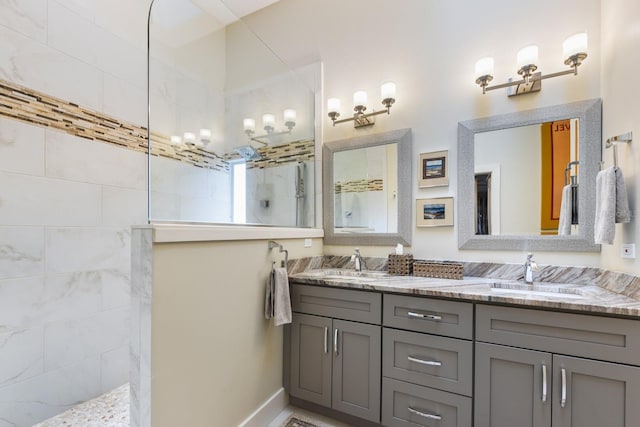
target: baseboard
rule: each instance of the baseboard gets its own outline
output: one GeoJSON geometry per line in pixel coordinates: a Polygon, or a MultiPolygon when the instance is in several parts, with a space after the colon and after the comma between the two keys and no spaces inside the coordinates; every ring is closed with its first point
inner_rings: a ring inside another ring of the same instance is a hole
{"type": "Polygon", "coordinates": [[[287,407],[289,399],[287,394],[284,388],[281,388],[268,399],[246,419],[240,423],[238,427],[263,427],[268,425],[273,420],[287,407]]]}

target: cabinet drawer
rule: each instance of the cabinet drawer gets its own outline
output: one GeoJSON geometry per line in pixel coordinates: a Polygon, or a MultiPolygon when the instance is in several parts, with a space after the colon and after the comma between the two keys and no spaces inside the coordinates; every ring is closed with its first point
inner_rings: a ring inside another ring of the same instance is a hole
{"type": "Polygon", "coordinates": [[[468,427],[472,425],[472,409],[471,398],[416,385],[388,378],[383,378],[382,415],[382,424],[387,427],[422,426],[457,427],[468,427]]]}
{"type": "Polygon", "coordinates": [[[303,285],[294,283],[291,287],[291,294],[292,310],[296,312],[319,315],[334,318],[374,324],[381,324],[381,313],[382,295],[379,293],[303,285]]]}
{"type": "Polygon", "coordinates": [[[640,365],[640,321],[628,319],[610,318],[597,316],[562,313],[506,307],[480,305],[476,306],[476,340],[481,341],[533,349],[588,358],[640,365]]]}
{"type": "Polygon", "coordinates": [[[456,339],[399,330],[383,328],[383,376],[468,396],[472,396],[472,342],[456,339]]]}
{"type": "Polygon", "coordinates": [[[468,339],[472,339],[473,333],[473,305],[469,303],[451,301],[447,301],[425,298],[395,295],[384,295],[383,325],[396,328],[468,339]]]}

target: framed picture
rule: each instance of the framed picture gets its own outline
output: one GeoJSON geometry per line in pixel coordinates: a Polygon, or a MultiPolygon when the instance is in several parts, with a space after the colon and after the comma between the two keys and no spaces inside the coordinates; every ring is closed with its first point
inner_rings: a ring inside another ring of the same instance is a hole
{"type": "Polygon", "coordinates": [[[416,227],[453,226],[453,197],[442,198],[416,199],[416,227]]]}
{"type": "Polygon", "coordinates": [[[421,153],[419,163],[419,188],[442,186],[447,186],[449,183],[448,175],[449,171],[448,160],[448,150],[447,150],[428,153],[421,153]]]}

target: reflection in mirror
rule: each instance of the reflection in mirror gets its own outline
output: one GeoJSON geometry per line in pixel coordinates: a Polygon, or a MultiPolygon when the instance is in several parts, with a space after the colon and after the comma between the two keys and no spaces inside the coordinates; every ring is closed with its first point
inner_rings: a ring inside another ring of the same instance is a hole
{"type": "Polygon", "coordinates": [[[601,157],[601,100],[591,100],[461,122],[458,126],[458,195],[471,194],[475,197],[459,197],[459,248],[464,249],[485,249],[571,251],[599,251],[593,240],[593,228],[595,213],[595,180],[601,157]]]}
{"type": "Polygon", "coordinates": [[[476,133],[474,165],[475,179],[475,234],[508,235],[553,235],[578,233],[578,195],[577,167],[579,151],[578,142],[579,119],[568,119],[556,121],[476,133]],[[568,209],[571,219],[564,230],[558,230],[562,208],[568,209]],[[564,187],[569,185],[568,200],[563,200],[564,187]]]}
{"type": "Polygon", "coordinates": [[[325,242],[329,244],[349,244],[394,245],[398,243],[409,244],[411,239],[411,136],[409,128],[401,130],[325,143],[323,150],[323,195],[325,242]]]}
{"type": "Polygon", "coordinates": [[[335,205],[334,206],[334,233],[397,233],[397,143],[390,144],[336,152],[333,156],[335,205]]]}
{"type": "Polygon", "coordinates": [[[149,221],[174,221],[311,227],[315,225],[314,191],[315,121],[315,93],[320,84],[320,63],[315,63],[292,70],[241,20],[221,3],[216,8],[206,7],[198,0],[154,0],[149,14],[149,46],[148,57],[150,154],[149,159],[149,221]],[[253,133],[249,132],[246,119],[253,120],[253,133]]]}

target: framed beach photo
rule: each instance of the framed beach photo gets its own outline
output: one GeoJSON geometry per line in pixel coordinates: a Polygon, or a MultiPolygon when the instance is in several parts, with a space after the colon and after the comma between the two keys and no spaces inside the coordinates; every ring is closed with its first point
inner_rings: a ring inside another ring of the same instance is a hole
{"type": "Polygon", "coordinates": [[[447,186],[449,182],[448,174],[449,170],[448,159],[448,150],[440,151],[420,154],[419,167],[419,188],[433,187],[438,186],[447,186]]]}
{"type": "Polygon", "coordinates": [[[454,221],[453,218],[453,197],[442,198],[416,199],[416,227],[453,226],[454,221]]]}

